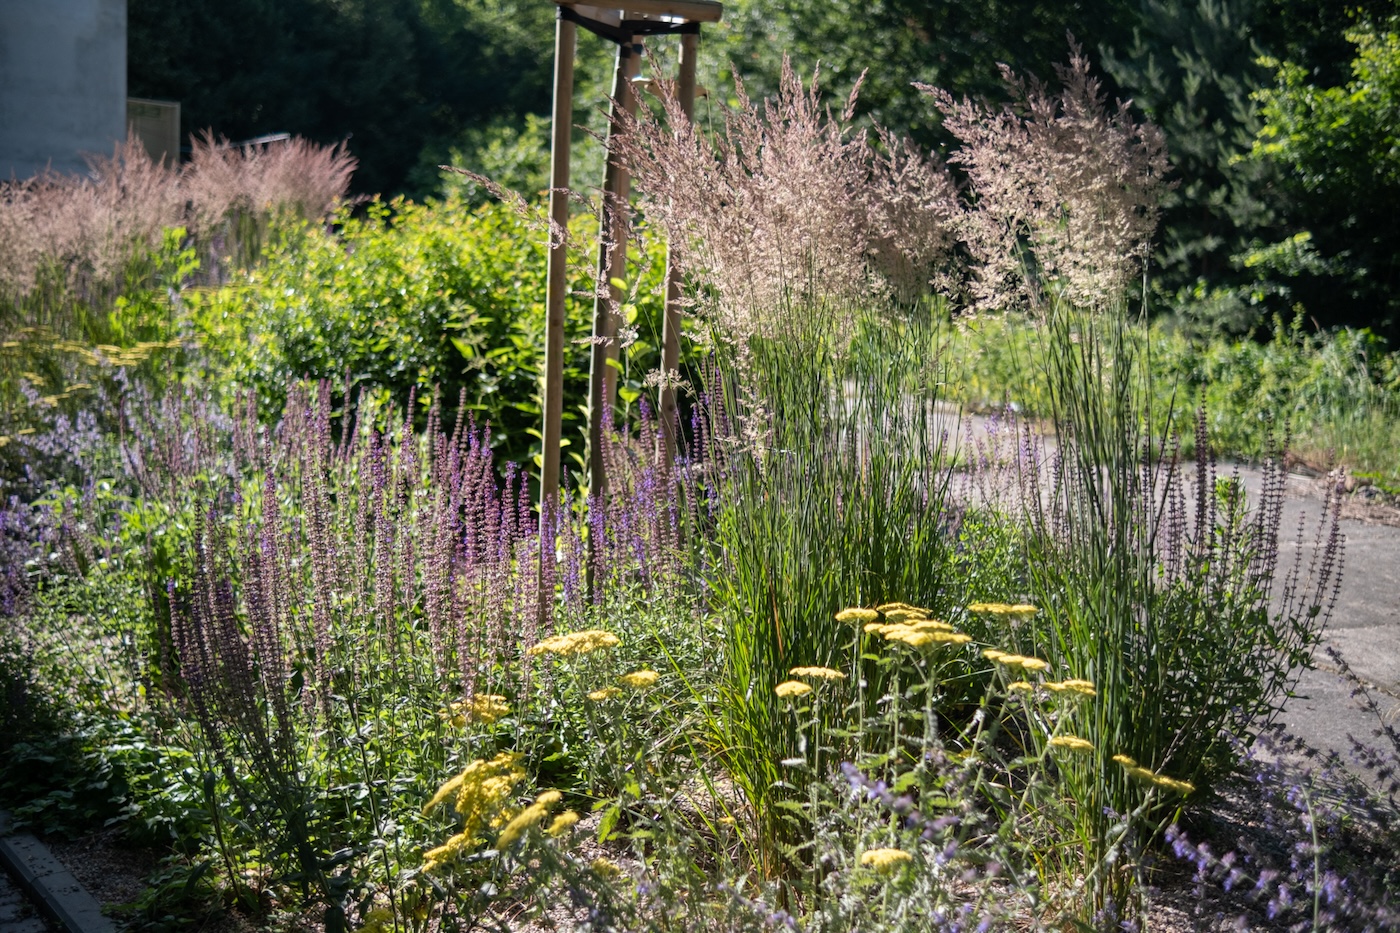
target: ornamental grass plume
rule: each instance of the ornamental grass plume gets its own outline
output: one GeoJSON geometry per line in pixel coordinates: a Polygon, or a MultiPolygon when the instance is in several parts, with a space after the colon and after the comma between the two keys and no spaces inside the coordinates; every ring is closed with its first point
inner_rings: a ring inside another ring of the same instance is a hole
{"type": "Polygon", "coordinates": [[[737,107],[726,112],[722,131],[713,135],[699,131],[670,96],[664,98],[665,122],[644,108],[625,122],[619,147],[640,192],[644,215],[665,230],[676,263],[714,299],[703,308],[721,338],[740,343],[753,336],[772,336],[786,326],[783,317],[793,307],[829,309],[830,317],[822,322],[843,345],[855,332],[855,308],[869,307],[872,294],[908,300],[922,296],[952,248],[950,223],[957,213],[954,184],[942,165],[884,132],[880,148],[852,125],[859,80],[839,115],[823,106],[816,75],[806,89],[785,56],[777,96],[761,104],[750,99],[741,82],[736,81],[737,107]]]}
{"type": "MultiPolygon", "coordinates": [[[[166,229],[183,228],[209,249],[230,213],[238,210],[263,214],[288,207],[307,219],[321,218],[345,196],[357,161],[341,147],[322,147],[299,138],[266,147],[230,147],[207,136],[195,141],[191,161],[183,166],[152,160],[135,136],[116,146],[111,156],[91,158],[87,172],[76,176],[50,172],[7,185],[0,195],[0,239],[7,247],[0,259],[0,294],[19,298],[40,285],[48,273],[57,272],[87,294],[115,281],[133,256],[158,248],[166,229]]],[[[206,264],[216,271],[217,261],[206,264]]]]}
{"type": "Polygon", "coordinates": [[[904,864],[912,862],[912,855],[902,849],[888,848],[866,850],[861,855],[859,861],[861,866],[872,868],[881,873],[889,873],[904,864]]]}
{"type": "Polygon", "coordinates": [[[918,83],[943,116],[943,125],[961,144],[949,160],[963,167],[974,203],[954,221],[959,238],[974,262],[970,293],[976,308],[999,311],[1018,305],[1042,308],[1047,286],[1072,305],[1083,308],[1104,308],[1127,292],[1147,256],[1157,224],[1168,165],[1163,137],[1157,126],[1133,122],[1128,101],[1109,109],[1099,81],[1090,76],[1088,59],[1074,45],[1068,66],[1056,68],[1064,90],[1054,95],[1038,82],[1023,80],[1002,65],[1002,74],[1014,101],[998,109],[918,83]]]}

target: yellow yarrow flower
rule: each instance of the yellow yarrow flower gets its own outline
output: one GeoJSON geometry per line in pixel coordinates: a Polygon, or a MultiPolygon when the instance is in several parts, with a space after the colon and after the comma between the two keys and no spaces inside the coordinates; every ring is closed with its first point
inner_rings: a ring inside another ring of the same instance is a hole
{"type": "Polygon", "coordinates": [[[955,631],[954,627],[945,621],[936,619],[920,619],[908,623],[907,627],[919,631],[936,631],[951,632],[955,631]]]}
{"type": "Polygon", "coordinates": [[[912,855],[904,850],[889,848],[870,849],[861,854],[859,861],[861,866],[870,867],[882,873],[888,873],[902,864],[912,862],[912,855]]]}
{"type": "Polygon", "coordinates": [[[472,720],[488,724],[493,723],[510,714],[510,708],[504,696],[489,694],[483,694],[474,696],[467,710],[472,720]]]}
{"type": "Polygon", "coordinates": [[[974,603],[966,607],[968,612],[977,615],[987,615],[1004,618],[1013,618],[1018,620],[1031,618],[1040,612],[1037,606],[1026,604],[983,603],[974,603]]]}
{"type": "MultiPolygon", "coordinates": [[[[456,843],[458,849],[479,839],[485,830],[499,825],[504,819],[502,809],[509,799],[516,784],[525,778],[525,772],[519,767],[520,753],[501,753],[490,760],[474,760],[457,776],[443,785],[423,809],[425,816],[449,798],[453,798],[453,807],[463,822],[461,835],[463,840],[456,843]]],[[[449,856],[440,852],[436,862],[444,861],[449,856]]],[[[438,850],[447,851],[453,840],[438,850]]],[[[451,849],[448,854],[455,853],[456,849],[451,849]]]]}
{"type": "Polygon", "coordinates": [[[812,687],[809,685],[800,681],[786,681],[779,684],[775,687],[775,693],[781,698],[789,698],[802,696],[812,692],[812,687]]]}
{"type": "Polygon", "coordinates": [[[591,870],[600,877],[606,880],[612,880],[621,876],[624,873],[620,866],[608,859],[603,857],[599,857],[593,861],[590,865],[591,870]]]}
{"type": "Polygon", "coordinates": [[[1061,682],[1047,682],[1042,685],[1047,689],[1056,693],[1067,693],[1092,697],[1097,695],[1095,687],[1091,681],[1079,679],[1069,679],[1061,682]]]}
{"type": "Polygon", "coordinates": [[[842,610],[835,615],[835,621],[852,624],[862,624],[877,621],[880,614],[875,610],[856,607],[850,607],[842,610]]]}
{"type": "Polygon", "coordinates": [[[1061,735],[1051,738],[1049,746],[1063,748],[1073,751],[1090,752],[1095,748],[1090,741],[1074,735],[1061,735]]]}
{"type": "Polygon", "coordinates": [[[562,793],[557,790],[547,790],[539,795],[536,799],[535,803],[544,806],[551,807],[562,800],[562,793]]]}
{"type": "Polygon", "coordinates": [[[911,608],[893,609],[885,613],[885,617],[888,622],[895,623],[902,623],[915,620],[921,620],[927,618],[927,613],[923,610],[911,608]]]}
{"type": "Polygon", "coordinates": [[[621,694],[620,688],[613,686],[599,689],[586,694],[588,699],[595,702],[601,702],[615,697],[621,694]]]}
{"type": "Polygon", "coordinates": [[[1189,782],[1169,777],[1140,766],[1135,760],[1125,755],[1115,755],[1112,760],[1123,766],[1127,774],[1134,779],[1185,795],[1189,795],[1195,791],[1195,786],[1189,782]]]}
{"type": "Polygon", "coordinates": [[[954,645],[968,644],[972,641],[971,636],[961,633],[936,630],[931,631],[917,630],[910,626],[892,626],[883,633],[887,640],[899,642],[917,648],[949,644],[954,645]]]}
{"type": "Polygon", "coordinates": [[[659,679],[659,675],[655,670],[643,669],[620,676],[619,681],[626,686],[633,689],[643,689],[655,685],[659,679]]]}
{"type": "Polygon", "coordinates": [[[1034,690],[1034,685],[1023,680],[1010,683],[1007,688],[1010,692],[1030,692],[1034,690]]]}
{"type": "Polygon", "coordinates": [[[847,676],[842,672],[827,667],[817,666],[795,667],[790,670],[790,676],[797,677],[808,677],[826,680],[844,680],[847,676]]]}
{"type": "Polygon", "coordinates": [[[527,655],[534,656],[545,654],[553,654],[562,656],[585,655],[600,649],[620,646],[620,640],[613,634],[606,631],[596,629],[551,636],[541,641],[527,650],[527,655]]]}
{"type": "Polygon", "coordinates": [[[917,610],[919,608],[903,602],[891,602],[876,606],[876,611],[882,613],[887,614],[890,612],[904,610],[917,610]]]}
{"type": "Polygon", "coordinates": [[[424,871],[432,871],[450,862],[474,841],[468,832],[462,832],[451,837],[441,846],[432,849],[425,853],[424,871]]]}
{"type": "Polygon", "coordinates": [[[1002,658],[1008,656],[1008,653],[997,649],[988,648],[981,653],[983,657],[994,662],[998,661],[1002,658]]]}
{"type": "Polygon", "coordinates": [[[555,817],[548,828],[546,830],[546,834],[552,837],[556,837],[560,836],[566,832],[574,825],[579,822],[580,817],[577,812],[569,810],[555,817]]]}
{"type": "MultiPolygon", "coordinates": [[[[996,656],[988,658],[995,663],[1008,667],[1017,668],[1031,672],[1037,672],[1047,670],[1049,666],[1048,662],[1038,658],[995,652],[996,656]]],[[[984,657],[988,656],[988,652],[984,652],[984,657]]]]}

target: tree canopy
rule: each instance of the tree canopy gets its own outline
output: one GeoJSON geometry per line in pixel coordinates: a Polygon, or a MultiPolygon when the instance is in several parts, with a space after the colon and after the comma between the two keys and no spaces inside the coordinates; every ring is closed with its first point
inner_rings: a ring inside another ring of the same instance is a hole
{"type": "MultiPolygon", "coordinates": [[[[917,81],[990,102],[1006,101],[999,65],[1043,78],[1067,58],[1071,34],[1100,66],[1109,90],[1163,128],[1177,185],[1164,206],[1164,227],[1153,262],[1154,306],[1196,327],[1242,331],[1300,308],[1320,323],[1369,326],[1400,338],[1395,283],[1396,113],[1395,0],[1363,0],[1345,5],[1302,0],[834,0],[728,0],[724,19],[702,35],[702,81],[718,92],[707,105],[712,120],[731,98],[736,75],[755,97],[776,90],[785,54],[802,75],[820,70],[828,92],[844,97],[864,71],[859,113],[938,152],[950,143],[935,108],[911,86],[917,81]]],[[[186,133],[207,128],[235,140],[283,130],[324,142],[347,141],[362,166],[354,184],[360,193],[430,195],[443,187],[436,165],[453,159],[534,191],[542,185],[551,76],[554,3],[538,0],[131,0],[130,88],[133,95],[180,100],[186,133]]],[[[599,126],[610,71],[611,45],[582,33],[575,123],[599,126]]],[[[598,169],[585,152],[581,179],[598,169]]]]}

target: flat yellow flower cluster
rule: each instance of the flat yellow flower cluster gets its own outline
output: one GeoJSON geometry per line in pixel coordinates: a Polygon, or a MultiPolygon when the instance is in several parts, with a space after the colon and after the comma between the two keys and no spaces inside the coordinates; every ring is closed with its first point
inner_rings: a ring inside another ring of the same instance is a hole
{"type": "Polygon", "coordinates": [[[1047,682],[1041,685],[1051,692],[1062,694],[1071,694],[1090,697],[1098,696],[1095,687],[1091,681],[1080,679],[1068,679],[1060,682],[1047,682]]]}
{"type": "Polygon", "coordinates": [[[489,760],[472,761],[461,773],[440,787],[423,809],[425,816],[451,798],[454,809],[463,821],[462,831],[448,839],[443,845],[428,851],[425,857],[425,870],[433,870],[453,860],[464,850],[480,841],[486,829],[498,827],[505,819],[503,809],[517,783],[525,778],[525,771],[519,766],[522,756],[518,753],[502,753],[489,760]]]}
{"type": "Polygon", "coordinates": [[[447,712],[438,714],[456,728],[464,727],[469,720],[487,724],[491,724],[510,714],[510,708],[505,697],[492,694],[475,695],[470,702],[458,701],[451,703],[447,712]]]}
{"type": "Polygon", "coordinates": [[[812,687],[804,682],[790,680],[778,684],[775,688],[776,695],[781,698],[790,698],[802,696],[812,692],[812,687]]]}
{"type": "Polygon", "coordinates": [[[869,609],[851,607],[836,614],[837,621],[860,625],[865,633],[883,636],[886,640],[917,648],[932,648],[948,645],[962,645],[972,642],[971,636],[956,632],[953,626],[945,621],[930,618],[929,610],[903,602],[891,602],[869,609]]]}
{"type": "Polygon", "coordinates": [[[621,689],[614,686],[610,686],[589,692],[586,697],[591,701],[596,702],[601,702],[615,697],[621,694],[621,689]]]}
{"type": "Polygon", "coordinates": [[[788,674],[793,677],[806,677],[833,681],[846,679],[846,675],[842,672],[830,668],[818,666],[809,666],[805,667],[793,667],[788,674]]]}
{"type": "Polygon", "coordinates": [[[618,678],[623,685],[633,689],[644,689],[655,685],[659,679],[659,675],[655,670],[643,669],[623,675],[618,678]]]}
{"type": "Polygon", "coordinates": [[[553,635],[527,649],[527,655],[534,656],[545,654],[553,654],[562,656],[587,655],[599,649],[617,647],[620,643],[619,639],[610,632],[594,629],[565,634],[553,635]]]}
{"type": "Polygon", "coordinates": [[[1189,795],[1195,791],[1195,787],[1191,783],[1160,774],[1141,766],[1133,759],[1125,754],[1113,755],[1113,760],[1123,766],[1128,775],[1134,779],[1185,795],[1189,795]]]}
{"type": "Polygon", "coordinates": [[[973,603],[966,607],[968,612],[977,615],[985,615],[1016,620],[1023,620],[1033,618],[1039,611],[1038,607],[1028,604],[982,603],[973,603]]]}
{"type": "Polygon", "coordinates": [[[997,664],[1010,668],[1017,668],[1030,672],[1041,672],[1049,669],[1049,663],[1041,659],[1012,654],[995,649],[987,649],[982,652],[983,656],[997,664]]]}
{"type": "Polygon", "coordinates": [[[864,851],[861,855],[859,861],[862,866],[872,868],[880,872],[889,872],[901,865],[912,861],[912,855],[904,850],[891,848],[881,848],[864,851]]]}
{"type": "Polygon", "coordinates": [[[897,642],[916,648],[925,648],[946,645],[963,645],[971,642],[972,638],[968,634],[938,630],[920,630],[910,626],[890,626],[883,634],[886,640],[897,642]]]}

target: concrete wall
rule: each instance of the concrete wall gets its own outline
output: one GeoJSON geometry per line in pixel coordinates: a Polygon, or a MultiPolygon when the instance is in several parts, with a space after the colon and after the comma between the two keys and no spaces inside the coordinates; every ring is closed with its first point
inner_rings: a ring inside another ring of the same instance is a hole
{"type": "Polygon", "coordinates": [[[112,154],[114,144],[126,136],[127,0],[0,0],[0,179],[28,177],[48,166],[67,173],[85,170],[84,153],[112,154]]]}

